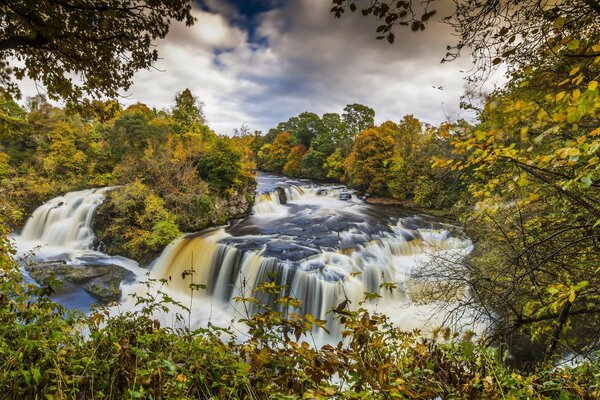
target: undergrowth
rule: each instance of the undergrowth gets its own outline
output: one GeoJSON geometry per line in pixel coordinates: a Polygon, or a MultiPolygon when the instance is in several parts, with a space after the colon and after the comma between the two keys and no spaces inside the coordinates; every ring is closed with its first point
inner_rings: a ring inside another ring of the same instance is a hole
{"type": "MultiPolygon", "coordinates": [[[[120,399],[124,398],[167,399],[197,398],[204,399],[391,399],[483,399],[591,399],[600,396],[600,367],[596,364],[588,363],[570,368],[554,368],[550,365],[540,365],[536,371],[524,373],[503,366],[501,349],[480,346],[468,340],[438,341],[398,330],[382,315],[369,313],[364,307],[352,312],[342,303],[333,311],[342,327],[342,339],[335,345],[315,346],[311,338],[314,331],[325,328],[325,322],[301,313],[301,305],[297,299],[282,297],[279,301],[291,311],[283,314],[268,306],[260,306],[259,311],[243,320],[248,332],[240,336],[235,329],[211,326],[197,330],[164,326],[153,317],[156,310],[180,308],[179,318],[185,320],[185,312],[192,313],[185,305],[177,304],[160,290],[161,281],[148,295],[137,298],[138,310],[111,315],[108,309],[99,309],[89,315],[67,310],[48,298],[52,288],[22,285],[20,270],[12,258],[5,231],[0,240],[0,399],[120,399]]],[[[281,293],[282,288],[268,281],[256,290],[271,294],[281,293]]],[[[257,302],[253,297],[237,301],[257,302]]],[[[200,285],[194,285],[192,291],[201,289],[200,285]]]]}

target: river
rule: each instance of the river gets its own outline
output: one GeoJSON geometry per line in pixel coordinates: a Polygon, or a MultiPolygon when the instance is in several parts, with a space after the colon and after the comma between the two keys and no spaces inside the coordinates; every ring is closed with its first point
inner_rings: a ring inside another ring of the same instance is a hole
{"type": "MultiPolygon", "coordinates": [[[[33,257],[40,261],[63,260],[75,264],[102,263],[119,265],[133,272],[134,278],[122,282],[123,297],[114,312],[135,309],[135,300],[131,295],[144,295],[148,292],[147,279],[164,281],[161,292],[193,309],[190,314],[182,312],[182,321],[175,317],[177,310],[157,315],[164,323],[201,327],[210,322],[217,325],[227,325],[237,318],[256,311],[257,305],[236,303],[235,298],[254,296],[284,312],[289,310],[274,303],[272,298],[254,290],[262,283],[271,281],[286,288],[284,294],[302,301],[302,312],[327,321],[327,326],[334,338],[339,327],[329,311],[347,298],[355,309],[367,293],[377,293],[382,297],[365,303],[365,307],[387,314],[392,321],[405,330],[430,329],[443,323],[446,317],[440,310],[439,298],[429,299],[423,295],[423,284],[412,279],[416,271],[433,263],[460,262],[472,249],[472,244],[457,227],[396,206],[368,204],[342,185],[324,184],[261,173],[257,177],[257,194],[252,214],[245,219],[230,221],[229,225],[182,236],[166,247],[160,256],[147,268],[141,268],[132,260],[104,254],[102,244],[93,235],[93,213],[109,188],[74,192],[50,201],[35,211],[20,235],[14,236],[19,255],[33,257]],[[191,292],[190,283],[206,285],[206,290],[191,292]],[[391,290],[381,288],[387,282],[396,286],[391,290]]],[[[56,298],[67,306],[86,311],[93,300],[78,291],[56,298]]],[[[463,293],[448,295],[448,301],[457,296],[467,295],[463,293]]]]}

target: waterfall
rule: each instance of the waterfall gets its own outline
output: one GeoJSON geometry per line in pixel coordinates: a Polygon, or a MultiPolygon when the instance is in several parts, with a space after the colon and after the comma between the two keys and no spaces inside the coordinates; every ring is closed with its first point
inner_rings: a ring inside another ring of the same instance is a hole
{"type": "Polygon", "coordinates": [[[259,216],[286,215],[287,211],[286,207],[282,205],[280,199],[278,191],[271,191],[273,192],[259,193],[256,194],[255,203],[253,207],[253,214],[259,216]]]}
{"type": "Polygon", "coordinates": [[[101,250],[102,245],[97,239],[92,229],[92,219],[95,209],[105,200],[105,193],[111,188],[100,188],[67,193],[66,195],[53,198],[35,210],[26,223],[19,238],[20,241],[30,242],[74,250],[101,250]]]}
{"type": "MultiPolygon", "coordinates": [[[[181,237],[169,246],[157,260],[151,274],[155,279],[167,279],[169,288],[180,293],[190,293],[191,276],[189,272],[193,270],[193,283],[206,285],[206,293],[198,295],[210,297],[222,304],[227,304],[239,314],[241,305],[235,303],[235,297],[255,297],[263,304],[267,304],[283,312],[289,311],[276,303],[274,298],[256,290],[261,283],[272,281],[285,287],[283,295],[295,298],[302,302],[302,312],[327,321],[328,329],[334,333],[339,330],[330,311],[348,297],[356,307],[366,292],[382,295],[381,302],[391,304],[409,304],[411,300],[407,280],[419,260],[427,259],[434,253],[452,253],[461,257],[470,252],[470,242],[451,237],[445,231],[428,229],[411,231],[397,226],[397,231],[404,234],[392,234],[375,238],[371,241],[352,249],[344,251],[325,251],[297,262],[264,256],[262,251],[244,251],[232,245],[218,242],[230,236],[222,229],[200,236],[181,237]],[[397,283],[397,288],[393,290],[383,290],[380,285],[387,282],[397,283]]],[[[256,312],[256,305],[248,303],[242,311],[256,312]]]]}

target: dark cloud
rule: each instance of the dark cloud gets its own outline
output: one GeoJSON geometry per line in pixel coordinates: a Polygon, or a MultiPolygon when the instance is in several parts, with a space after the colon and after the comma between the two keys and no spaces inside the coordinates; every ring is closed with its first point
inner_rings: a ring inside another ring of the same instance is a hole
{"type": "Polygon", "coordinates": [[[376,22],[354,13],[338,20],[329,13],[330,2],[323,0],[267,0],[237,1],[203,0],[201,5],[193,10],[199,21],[190,29],[181,24],[173,24],[169,36],[157,44],[161,59],[154,70],[138,72],[126,103],[140,101],[159,108],[170,107],[175,93],[187,87],[206,104],[206,113],[210,124],[217,132],[230,134],[234,128],[244,123],[255,129],[267,130],[278,123],[304,111],[312,111],[317,113],[340,112],[346,104],[359,102],[375,108],[377,123],[389,119],[398,121],[406,114],[413,114],[424,121],[438,124],[448,116],[460,116],[459,99],[464,91],[463,75],[459,70],[471,68],[471,60],[467,57],[445,65],[440,63],[446,47],[453,39],[451,28],[439,22],[432,22],[424,32],[398,31],[395,45],[374,39],[376,22]]]}

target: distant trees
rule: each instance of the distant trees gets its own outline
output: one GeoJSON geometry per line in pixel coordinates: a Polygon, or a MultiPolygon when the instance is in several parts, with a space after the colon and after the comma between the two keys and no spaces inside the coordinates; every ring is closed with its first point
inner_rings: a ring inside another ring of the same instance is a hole
{"type": "Polygon", "coordinates": [[[433,208],[450,206],[457,201],[464,186],[458,183],[458,172],[451,171],[442,173],[431,167],[431,157],[446,155],[451,151],[450,138],[445,132],[448,127],[440,128],[426,127],[412,115],[405,116],[399,124],[389,121],[374,127],[374,110],[358,103],[345,106],[343,115],[335,113],[326,113],[320,118],[311,113],[303,113],[279,124],[262,138],[263,144],[257,152],[258,166],[265,170],[300,177],[319,179],[331,179],[346,183],[351,187],[377,195],[391,196],[413,205],[433,208]],[[316,127],[316,132],[306,136],[306,126],[316,127]],[[307,147],[301,140],[311,137],[307,147]],[[274,133],[284,127],[292,130],[274,133]]]}
{"type": "Polygon", "coordinates": [[[258,152],[259,167],[269,171],[284,173],[284,167],[287,162],[287,157],[293,147],[299,144],[303,146],[304,153],[297,147],[292,157],[293,163],[288,167],[288,171],[293,171],[293,176],[305,176],[317,179],[325,179],[329,176],[325,166],[328,158],[339,148],[345,157],[350,153],[354,139],[360,130],[373,125],[375,112],[369,107],[358,104],[353,104],[345,107],[342,115],[335,113],[327,113],[320,117],[313,113],[305,112],[280,123],[268,132],[263,139],[263,144],[258,152]],[[300,153],[302,153],[299,164],[295,164],[300,153]],[[285,136],[279,136],[284,132],[285,136]]]}
{"type": "Polygon", "coordinates": [[[188,26],[194,23],[189,0],[134,1],[128,0],[91,0],[31,1],[4,0],[0,6],[0,88],[3,92],[18,96],[20,92],[15,81],[28,77],[44,85],[50,98],[63,98],[77,100],[83,95],[117,97],[119,89],[126,89],[131,85],[134,72],[149,67],[158,59],[158,53],[153,46],[153,40],[166,37],[171,21],[184,21],[188,26]],[[83,79],[81,84],[76,84],[70,74],[77,74],[83,79]],[[21,61],[24,66],[10,64],[13,59],[21,61]]]}

